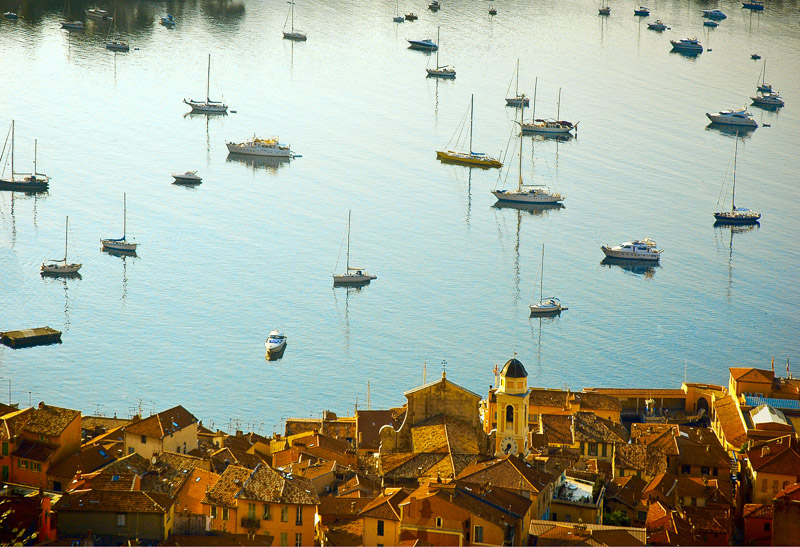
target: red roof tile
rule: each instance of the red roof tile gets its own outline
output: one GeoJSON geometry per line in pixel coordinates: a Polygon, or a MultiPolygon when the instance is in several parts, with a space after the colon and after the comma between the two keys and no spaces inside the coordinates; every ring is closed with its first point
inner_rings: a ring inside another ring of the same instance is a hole
{"type": "Polygon", "coordinates": [[[170,434],[183,429],[192,424],[197,423],[198,420],[182,406],[179,405],[172,408],[146,418],[131,423],[124,428],[124,432],[139,435],[143,435],[154,438],[162,439],[170,434]]]}
{"type": "Polygon", "coordinates": [[[103,490],[84,490],[65,494],[52,508],[57,512],[120,512],[143,513],[166,513],[173,504],[172,499],[168,496],[160,494],[137,491],[103,490]]]}
{"type": "Polygon", "coordinates": [[[796,440],[792,437],[787,435],[764,443],[747,451],[747,456],[751,466],[756,472],[764,472],[774,474],[796,476],[800,475],[800,449],[796,440]]]}
{"type": "Polygon", "coordinates": [[[81,414],[80,411],[64,408],[46,405],[42,402],[28,414],[28,419],[23,428],[24,431],[36,434],[51,436],[59,436],[75,419],[79,419],[81,414]]]}

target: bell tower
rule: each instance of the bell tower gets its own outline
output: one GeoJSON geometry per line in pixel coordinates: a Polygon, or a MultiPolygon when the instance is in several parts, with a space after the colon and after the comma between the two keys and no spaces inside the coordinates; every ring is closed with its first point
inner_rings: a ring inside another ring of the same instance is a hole
{"type": "Polygon", "coordinates": [[[500,373],[499,386],[496,391],[496,401],[497,423],[495,455],[499,456],[510,454],[526,455],[528,448],[528,412],[529,396],[527,382],[527,373],[522,363],[514,357],[505,364],[500,373]]]}

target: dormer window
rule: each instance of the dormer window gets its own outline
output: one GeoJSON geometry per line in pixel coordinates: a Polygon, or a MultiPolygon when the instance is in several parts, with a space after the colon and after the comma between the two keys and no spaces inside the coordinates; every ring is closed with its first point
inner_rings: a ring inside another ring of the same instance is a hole
{"type": "Polygon", "coordinates": [[[443,523],[442,522],[442,518],[440,517],[436,517],[436,527],[438,528],[442,528],[443,523]]]}
{"type": "Polygon", "coordinates": [[[146,444],[146,437],[145,435],[141,435],[141,444],[146,444]]]}

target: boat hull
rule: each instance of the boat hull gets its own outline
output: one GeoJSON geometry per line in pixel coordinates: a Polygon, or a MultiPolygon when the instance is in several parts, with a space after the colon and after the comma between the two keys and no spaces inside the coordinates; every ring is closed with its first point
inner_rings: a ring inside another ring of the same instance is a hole
{"type": "Polygon", "coordinates": [[[727,212],[719,212],[713,214],[717,224],[740,225],[758,224],[761,217],[760,213],[738,214],[727,212]]]}
{"type": "Polygon", "coordinates": [[[486,168],[498,168],[502,167],[502,163],[498,160],[484,155],[465,153],[450,151],[437,151],[437,159],[443,162],[477,167],[486,168]]]}
{"type": "Polygon", "coordinates": [[[139,243],[135,243],[126,241],[101,240],[101,245],[104,250],[120,251],[129,252],[135,252],[139,243]]]}
{"type": "Polygon", "coordinates": [[[334,286],[361,285],[369,284],[373,280],[378,278],[374,275],[341,274],[339,275],[333,275],[333,282],[334,286]]]}
{"type": "Polygon", "coordinates": [[[41,192],[47,191],[49,187],[49,182],[45,180],[28,181],[11,179],[2,179],[0,182],[0,190],[13,191],[18,191],[30,193],[41,192]]]}
{"type": "Polygon", "coordinates": [[[81,21],[75,21],[71,22],[61,22],[61,29],[78,30],[84,30],[84,23],[81,21]]]}
{"type": "Polygon", "coordinates": [[[609,246],[603,245],[601,249],[607,257],[618,259],[652,262],[658,262],[660,259],[660,253],[635,253],[628,251],[616,250],[609,246]]]}
{"type": "Polygon", "coordinates": [[[203,113],[227,113],[228,106],[221,103],[203,102],[184,99],[184,103],[188,105],[192,108],[192,112],[203,113]]]}
{"type": "Polygon", "coordinates": [[[307,35],[299,32],[283,32],[284,39],[295,41],[307,41],[307,35]]]}
{"type": "Polygon", "coordinates": [[[566,134],[571,132],[577,125],[568,126],[560,124],[546,123],[527,123],[529,124],[522,123],[521,128],[523,133],[555,134],[566,134]]]}
{"type": "Polygon", "coordinates": [[[238,144],[228,142],[226,145],[229,152],[233,154],[268,157],[272,157],[291,158],[293,154],[290,149],[273,148],[269,148],[249,146],[245,144],[238,144]]]}
{"type": "Polygon", "coordinates": [[[127,52],[131,49],[128,44],[119,42],[110,42],[105,45],[106,49],[113,51],[122,52],[127,52]]]}
{"type": "Polygon", "coordinates": [[[439,48],[437,45],[431,42],[416,41],[412,40],[408,40],[409,46],[410,49],[414,49],[424,51],[435,51],[439,48]]]}
{"type": "Polygon", "coordinates": [[[427,73],[429,77],[433,77],[447,79],[453,79],[457,76],[455,70],[441,69],[426,69],[427,73]]]}
{"type": "Polygon", "coordinates": [[[497,190],[491,192],[499,201],[506,202],[520,203],[541,204],[552,204],[559,203],[565,198],[559,194],[552,194],[541,192],[521,192],[501,190],[497,190]]]}
{"type": "Polygon", "coordinates": [[[707,118],[713,123],[723,125],[728,125],[744,127],[750,127],[754,128],[758,126],[757,122],[749,118],[740,118],[710,113],[706,113],[707,118]]]}
{"type": "Polygon", "coordinates": [[[55,265],[49,264],[43,264],[40,269],[41,275],[46,276],[70,276],[78,274],[82,264],[59,264],[55,265]]]}
{"type": "Polygon", "coordinates": [[[202,182],[202,178],[197,176],[193,177],[184,176],[176,175],[172,175],[174,179],[174,184],[199,184],[202,182]]]}
{"type": "Polygon", "coordinates": [[[560,305],[556,306],[552,306],[530,305],[530,316],[543,316],[556,315],[561,313],[562,309],[560,305]]]}

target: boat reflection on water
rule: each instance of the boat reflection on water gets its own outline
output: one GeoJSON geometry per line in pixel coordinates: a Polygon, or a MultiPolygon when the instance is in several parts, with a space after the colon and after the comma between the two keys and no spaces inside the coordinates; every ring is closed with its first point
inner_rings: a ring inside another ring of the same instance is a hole
{"type": "Polygon", "coordinates": [[[536,203],[530,203],[508,202],[498,201],[491,207],[499,209],[514,209],[522,211],[526,211],[535,216],[546,215],[552,210],[564,209],[566,207],[561,203],[554,203],[550,204],[544,203],[540,204],[536,203]]]}
{"type": "Polygon", "coordinates": [[[715,123],[711,122],[704,128],[708,131],[716,131],[729,136],[734,137],[746,138],[750,137],[757,127],[752,127],[731,125],[715,123]]]}
{"type": "Polygon", "coordinates": [[[251,167],[255,170],[257,168],[263,168],[272,171],[276,171],[289,163],[291,158],[289,157],[279,157],[257,156],[248,155],[233,153],[229,153],[226,161],[245,164],[251,167]]]}
{"type": "Polygon", "coordinates": [[[218,111],[200,112],[190,111],[183,114],[183,118],[187,118],[191,119],[196,118],[203,118],[207,119],[209,118],[224,117],[228,116],[228,111],[218,111]]]}
{"type": "Polygon", "coordinates": [[[624,270],[636,275],[642,275],[648,278],[652,278],[657,268],[661,265],[657,262],[623,259],[618,258],[606,257],[601,261],[601,265],[609,267],[618,266],[624,270]]]}
{"type": "Polygon", "coordinates": [[[570,133],[524,133],[524,136],[529,137],[532,141],[536,142],[555,141],[562,142],[566,142],[574,140],[577,140],[577,135],[570,133]]]}
{"type": "Polygon", "coordinates": [[[783,105],[775,104],[766,104],[751,102],[750,106],[763,110],[773,112],[777,112],[781,109],[783,105]]]}
{"type": "Polygon", "coordinates": [[[102,246],[101,250],[106,254],[115,256],[120,257],[138,257],[138,256],[135,250],[128,251],[122,250],[109,249],[102,246]]]}
{"type": "Polygon", "coordinates": [[[730,229],[731,234],[736,234],[748,232],[752,231],[761,227],[758,222],[751,224],[742,225],[742,224],[737,225],[723,222],[715,221],[714,223],[714,227],[723,231],[730,229]]]}
{"type": "Polygon", "coordinates": [[[265,354],[265,359],[268,361],[274,361],[278,360],[282,358],[284,354],[286,349],[286,345],[283,345],[280,349],[276,350],[267,350],[265,354]]]}

